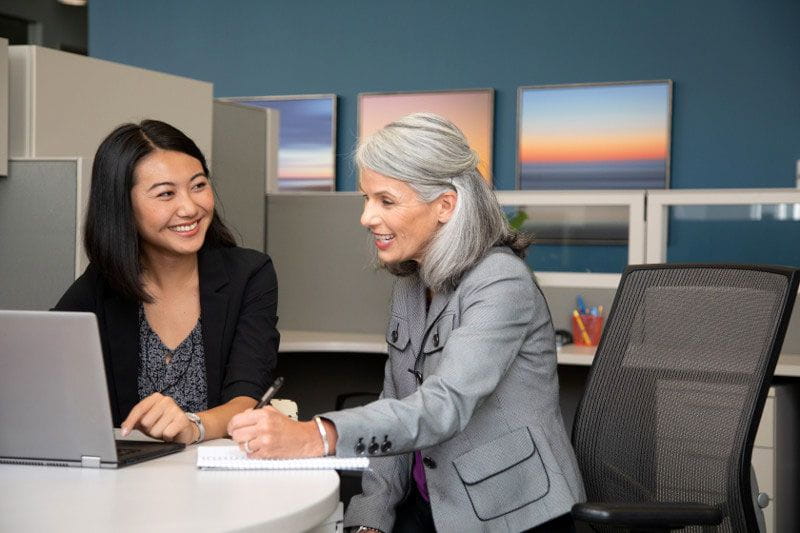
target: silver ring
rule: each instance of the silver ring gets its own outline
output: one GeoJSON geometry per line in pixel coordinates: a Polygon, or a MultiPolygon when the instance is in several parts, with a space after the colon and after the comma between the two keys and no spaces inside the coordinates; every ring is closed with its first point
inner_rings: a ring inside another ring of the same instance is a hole
{"type": "Polygon", "coordinates": [[[253,454],[254,453],[249,447],[249,441],[247,441],[244,443],[244,447],[245,451],[249,454],[253,454]]]}

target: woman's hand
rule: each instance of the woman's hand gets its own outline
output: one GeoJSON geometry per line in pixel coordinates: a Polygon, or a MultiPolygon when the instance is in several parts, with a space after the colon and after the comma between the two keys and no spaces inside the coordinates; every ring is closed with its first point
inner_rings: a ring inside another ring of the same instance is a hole
{"type": "Polygon", "coordinates": [[[267,407],[255,410],[250,409],[234,416],[228,424],[228,432],[233,440],[239,444],[240,448],[254,458],[294,458],[322,456],[324,450],[321,437],[314,421],[304,422],[297,422],[285,416],[272,407],[267,407]]]}
{"type": "Polygon", "coordinates": [[[151,437],[169,442],[177,442],[188,444],[195,442],[199,436],[199,430],[172,398],[157,392],[145,398],[135,405],[121,426],[122,430],[122,436],[126,436],[134,429],[138,429],[147,435],[151,437]]]}

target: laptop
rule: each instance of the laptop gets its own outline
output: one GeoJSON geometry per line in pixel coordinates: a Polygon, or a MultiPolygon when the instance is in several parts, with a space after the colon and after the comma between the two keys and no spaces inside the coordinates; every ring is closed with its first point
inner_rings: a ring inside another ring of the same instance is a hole
{"type": "Polygon", "coordinates": [[[125,440],[115,441],[100,339],[96,317],[93,313],[0,310],[0,463],[101,468],[118,468],[177,452],[184,448],[184,444],[125,440]]]}

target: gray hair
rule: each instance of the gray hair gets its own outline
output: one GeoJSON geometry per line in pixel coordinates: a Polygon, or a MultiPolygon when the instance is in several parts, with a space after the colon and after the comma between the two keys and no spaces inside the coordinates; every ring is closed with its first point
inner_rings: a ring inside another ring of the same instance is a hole
{"type": "Polygon", "coordinates": [[[426,249],[422,263],[408,261],[395,265],[383,265],[395,275],[408,275],[418,272],[423,284],[437,292],[453,288],[457,285],[464,273],[484,257],[491,247],[499,244],[509,246],[522,257],[530,241],[528,237],[520,234],[510,227],[491,189],[477,169],[479,161],[477,153],[470,148],[462,132],[448,120],[433,113],[415,113],[394,121],[361,142],[355,154],[356,163],[361,168],[367,168],[379,174],[405,182],[414,190],[421,201],[430,203],[449,190],[457,192],[456,206],[449,221],[439,228],[426,249]]]}

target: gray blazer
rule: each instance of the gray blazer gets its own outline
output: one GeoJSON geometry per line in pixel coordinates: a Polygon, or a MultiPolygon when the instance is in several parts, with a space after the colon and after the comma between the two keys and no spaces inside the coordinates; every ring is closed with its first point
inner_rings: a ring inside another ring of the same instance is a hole
{"type": "Polygon", "coordinates": [[[507,248],[495,248],[465,275],[454,291],[435,295],[426,314],[425,289],[418,277],[397,278],[386,336],[389,347],[382,398],[366,406],[320,415],[333,421],[338,433],[337,456],[370,456],[372,469],[363,476],[363,494],[352,499],[345,517],[345,526],[366,525],[390,533],[395,520],[395,506],[404,499],[412,485],[411,468],[414,449],[422,452],[434,521],[438,531],[522,531],[569,512],[572,505],[585,499],[580,473],[560,414],[554,332],[546,302],[524,263],[507,248]],[[424,381],[418,386],[414,362],[424,381]]]}

